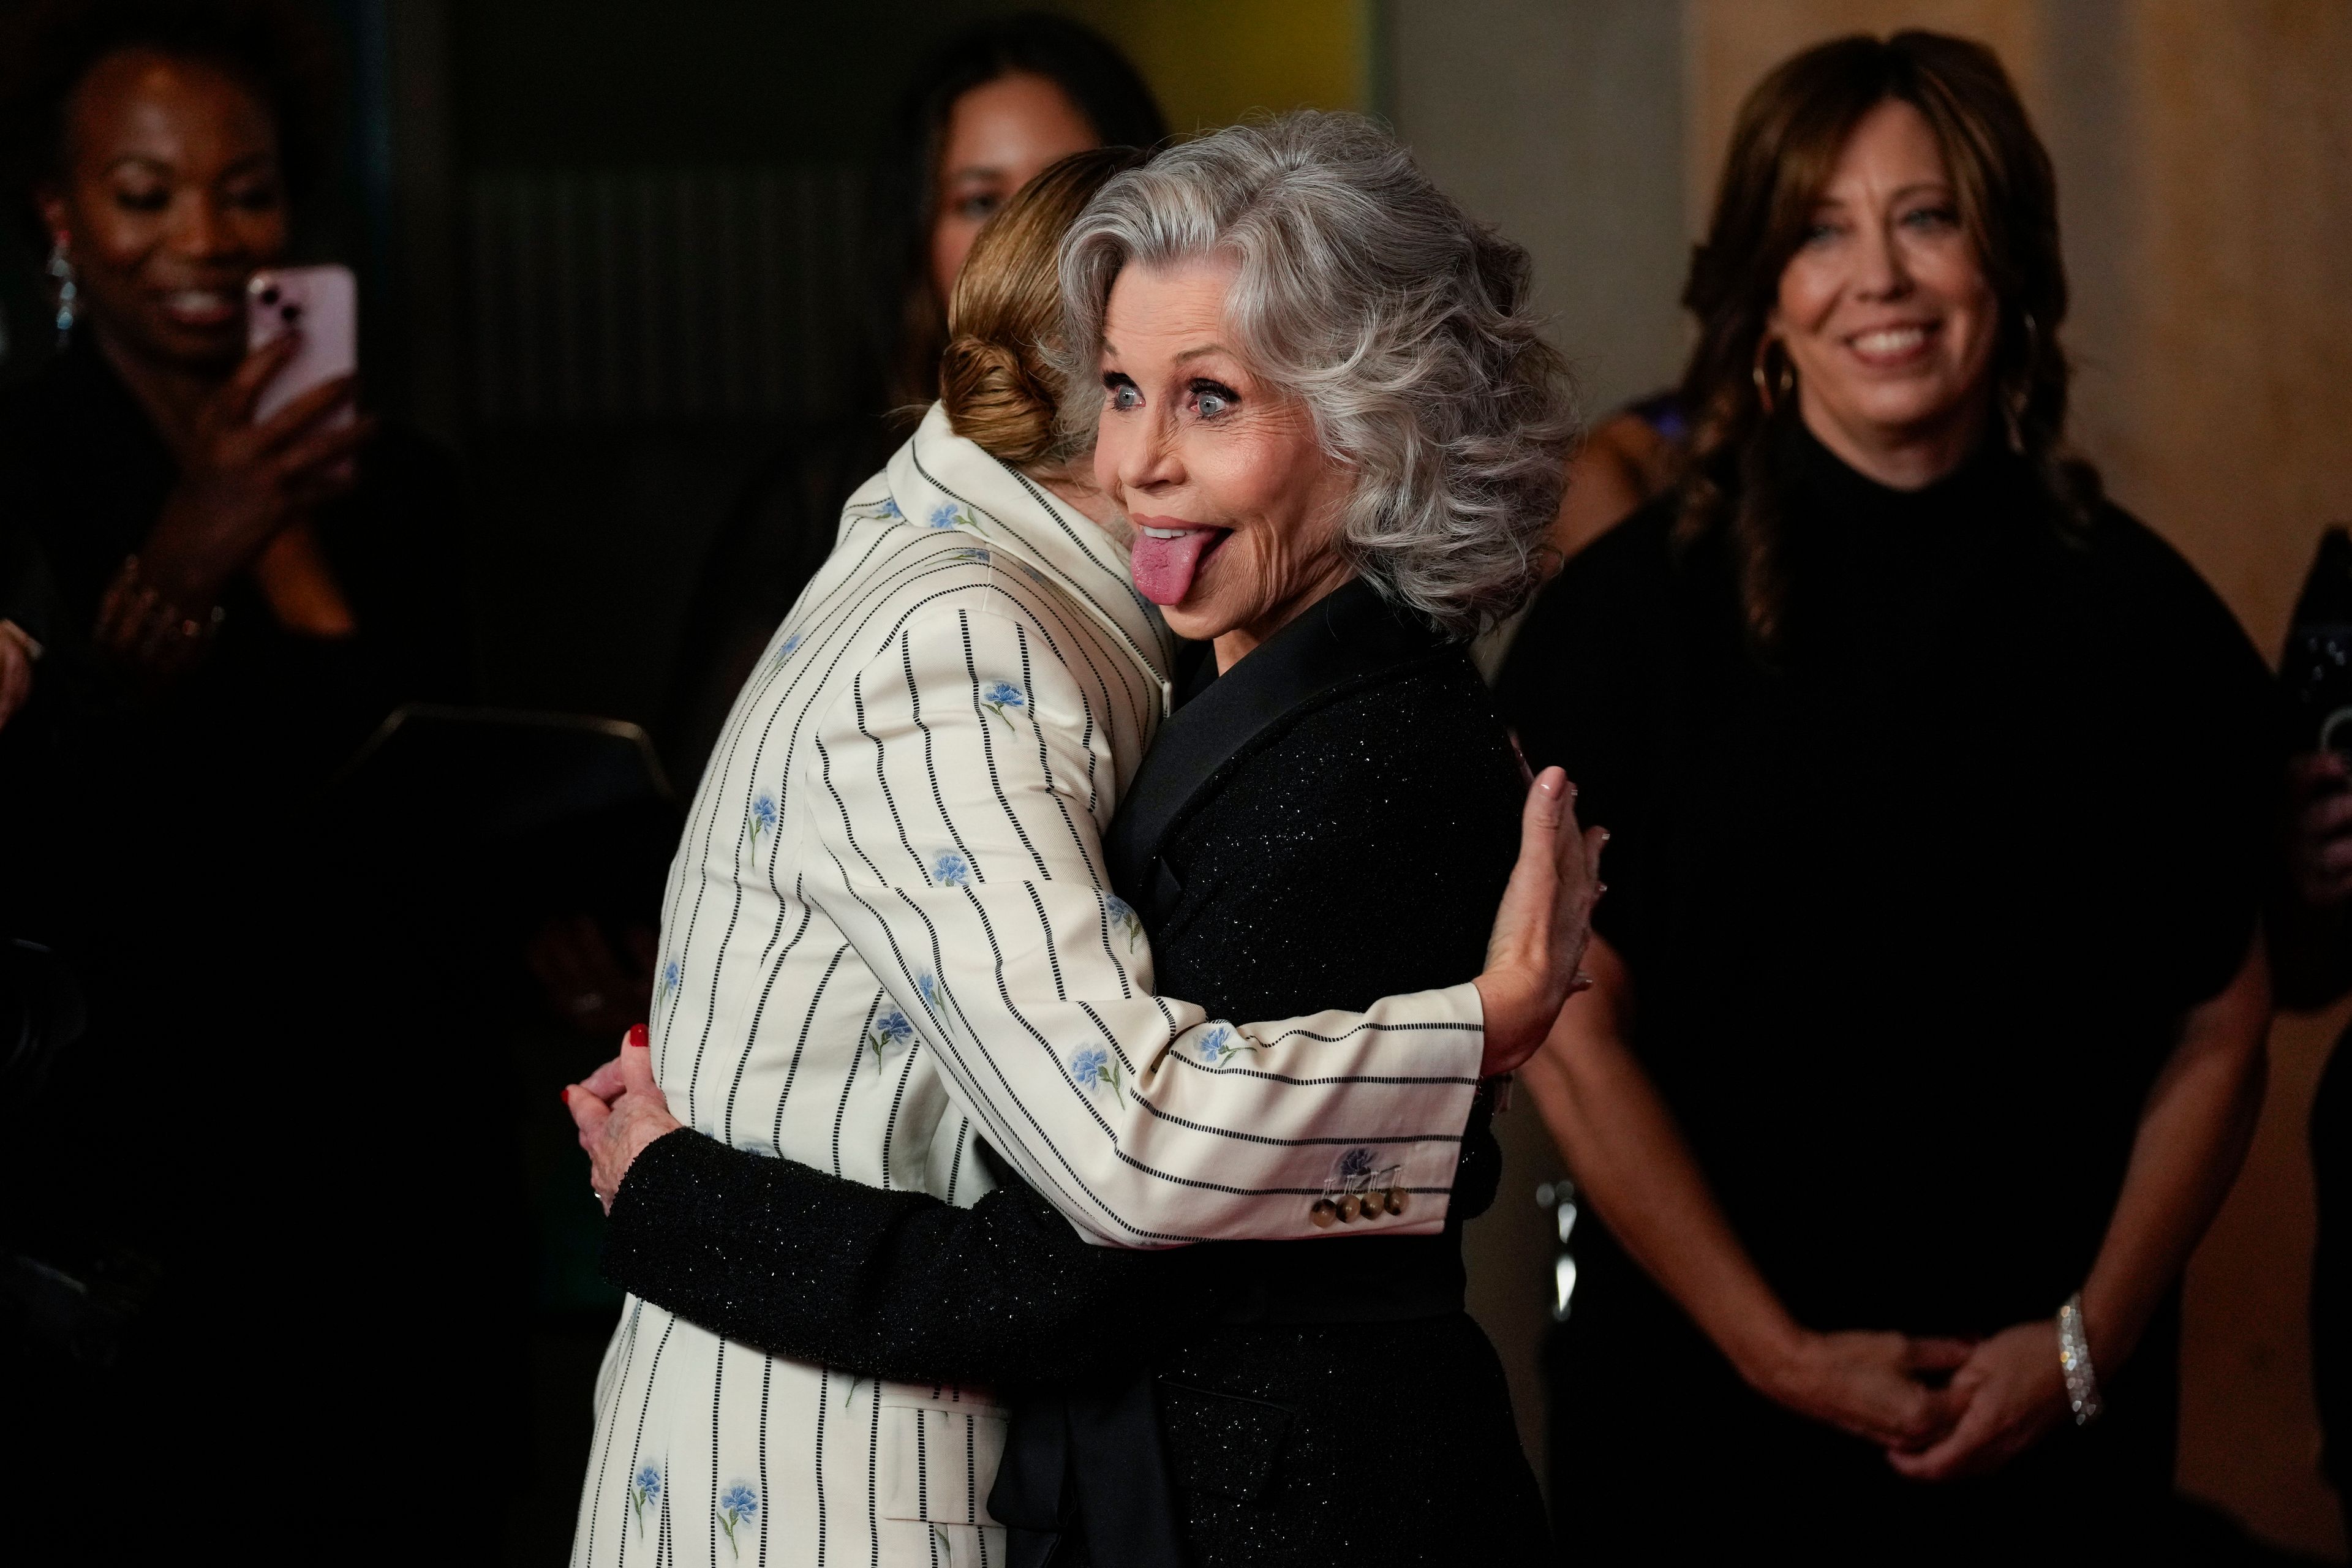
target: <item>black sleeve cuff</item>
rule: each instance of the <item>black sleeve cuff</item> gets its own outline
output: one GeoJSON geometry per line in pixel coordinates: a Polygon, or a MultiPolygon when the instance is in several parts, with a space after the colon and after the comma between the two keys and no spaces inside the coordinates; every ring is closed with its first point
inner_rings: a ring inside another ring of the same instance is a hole
{"type": "Polygon", "coordinates": [[[1144,1294],[1133,1286],[1150,1257],[1090,1247],[1036,1194],[1017,1183],[990,1194],[967,1211],[923,1193],[884,1191],[727,1145],[684,1128],[656,1140],[637,1156],[615,1197],[606,1234],[603,1272],[615,1285],[723,1336],[772,1353],[894,1381],[1029,1384],[1090,1376],[1127,1358],[1140,1341],[1117,1328],[1142,1326],[1125,1303],[1144,1294]]]}

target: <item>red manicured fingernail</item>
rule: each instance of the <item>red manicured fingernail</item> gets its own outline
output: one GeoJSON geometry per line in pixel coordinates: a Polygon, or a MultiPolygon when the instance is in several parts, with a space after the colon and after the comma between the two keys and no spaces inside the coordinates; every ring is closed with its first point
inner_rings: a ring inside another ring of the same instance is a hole
{"type": "Polygon", "coordinates": [[[568,1105],[570,1088],[567,1086],[560,1091],[560,1096],[563,1102],[568,1105]]]}
{"type": "Polygon", "coordinates": [[[644,1024],[637,1024],[631,1026],[627,1034],[625,1042],[627,1046],[638,1047],[648,1047],[648,1035],[646,1027],[644,1024]]]}

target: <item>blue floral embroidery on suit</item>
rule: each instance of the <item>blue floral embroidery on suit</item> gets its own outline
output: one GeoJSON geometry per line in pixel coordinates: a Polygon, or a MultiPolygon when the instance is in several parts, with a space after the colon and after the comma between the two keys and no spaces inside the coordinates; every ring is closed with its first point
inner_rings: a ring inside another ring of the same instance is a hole
{"type": "Polygon", "coordinates": [[[935,977],[927,973],[918,977],[917,988],[926,1010],[937,1018],[941,1012],[945,1000],[944,989],[935,977]]]}
{"type": "Polygon", "coordinates": [[[804,642],[802,634],[795,632],[786,637],[777,649],[772,658],[772,664],[780,669],[804,642]]]}
{"type": "Polygon", "coordinates": [[[961,506],[950,503],[936,507],[929,516],[928,526],[934,531],[961,529],[984,537],[984,531],[978,519],[961,506]]]}
{"type": "Polygon", "coordinates": [[[661,970],[656,997],[656,1003],[666,1001],[676,992],[682,981],[682,965],[678,960],[672,958],[665,963],[661,970]]]}
{"type": "Polygon", "coordinates": [[[886,1057],[892,1048],[906,1045],[914,1036],[914,1026],[903,1013],[894,1007],[886,1010],[877,1017],[867,1036],[878,1059],[886,1057]]]}
{"type": "Polygon", "coordinates": [[[1011,712],[1027,710],[1028,701],[1025,693],[1018,687],[1001,679],[990,682],[983,689],[981,698],[982,704],[1005,721],[1010,729],[1014,727],[1011,712]]]}
{"type": "Polygon", "coordinates": [[[962,888],[969,886],[971,874],[969,865],[962,855],[951,851],[939,855],[930,868],[933,881],[937,886],[962,888]]]}
{"type": "Polygon", "coordinates": [[[1106,898],[1106,910],[1113,928],[1124,933],[1130,953],[1143,934],[1139,915],[1131,906],[1123,900],[1114,895],[1106,898]]]}
{"type": "Polygon", "coordinates": [[[637,1471],[630,1489],[630,1501],[637,1523],[640,1538],[644,1532],[646,1510],[658,1502],[662,1489],[662,1479],[658,1468],[647,1463],[637,1471]]]}
{"type": "Polygon", "coordinates": [[[1374,1156],[1371,1149],[1360,1147],[1347,1151],[1338,1162],[1337,1173],[1343,1178],[1354,1178],[1370,1175],[1374,1163],[1374,1156]]]}
{"type": "Polygon", "coordinates": [[[749,826],[751,839],[755,845],[764,833],[773,831],[777,822],[777,806],[772,795],[761,794],[753,800],[749,809],[749,826]]]}
{"type": "Polygon", "coordinates": [[[736,1531],[739,1526],[745,1525],[759,1510],[757,1491],[746,1482],[739,1480],[730,1485],[718,1500],[718,1520],[725,1532],[732,1554],[740,1559],[740,1552],[736,1531]]]}
{"type": "Polygon", "coordinates": [[[1227,1057],[1245,1050],[1257,1048],[1258,1042],[1242,1040],[1229,1026],[1220,1024],[1210,1029],[1200,1043],[1200,1051],[1204,1063],[1212,1067],[1217,1066],[1227,1057]]]}
{"type": "Polygon", "coordinates": [[[1074,1079],[1080,1088],[1091,1090],[1106,1086],[1110,1087],[1118,1098],[1124,1100],[1124,1090],[1120,1080],[1121,1068],[1119,1062],[1103,1047],[1096,1045],[1081,1048],[1073,1058],[1071,1067],[1074,1079]]]}

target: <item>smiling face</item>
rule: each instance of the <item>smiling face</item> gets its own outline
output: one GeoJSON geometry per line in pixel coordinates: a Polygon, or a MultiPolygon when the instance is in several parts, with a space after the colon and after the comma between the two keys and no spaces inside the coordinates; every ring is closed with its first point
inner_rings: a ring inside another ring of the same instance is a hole
{"type": "Polygon", "coordinates": [[[1035,175],[1066,156],[1101,145],[1101,136],[1059,86],[1041,75],[1017,71],[971,88],[955,100],[940,149],[930,247],[932,284],[941,303],[951,298],[955,279],[982,224],[1035,175]]]}
{"type": "Polygon", "coordinates": [[[1953,470],[1970,452],[1987,418],[1999,308],[1974,241],[1963,226],[1948,172],[1929,123],[1912,105],[1890,100],[1869,111],[1851,133],[1817,205],[1807,239],[1783,270],[1769,323],[1795,369],[1801,414],[1814,437],[1852,467],[1895,488],[1916,489],[1953,470]]]}
{"type": "Polygon", "coordinates": [[[217,67],[133,48],[104,58],[86,77],[68,105],[60,180],[41,193],[42,216],[53,233],[63,237],[78,274],[79,300],[100,331],[134,353],[162,363],[210,371],[235,364],[245,350],[244,288],[253,270],[280,258],[288,242],[288,219],[274,121],[252,90],[217,67]]]}
{"type": "Polygon", "coordinates": [[[1101,367],[1105,395],[1095,454],[1095,479],[1135,529],[1130,553],[1138,588],[1165,607],[1168,623],[1182,637],[1216,641],[1220,668],[1228,667],[1352,574],[1339,549],[1339,518],[1350,489],[1349,473],[1322,449],[1305,405],[1264,381],[1236,352],[1225,316],[1237,264],[1218,258],[1159,268],[1132,264],[1119,271],[1107,300],[1101,367]]]}

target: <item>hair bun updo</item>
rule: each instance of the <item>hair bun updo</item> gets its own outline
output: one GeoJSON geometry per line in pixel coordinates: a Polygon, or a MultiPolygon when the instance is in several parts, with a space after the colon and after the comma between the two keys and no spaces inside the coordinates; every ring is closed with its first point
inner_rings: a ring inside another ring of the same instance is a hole
{"type": "Polygon", "coordinates": [[[1064,444],[1058,419],[1058,383],[1041,351],[966,332],[952,336],[942,355],[940,374],[942,401],[953,429],[1004,462],[1019,467],[1058,456],[1064,444]]]}
{"type": "Polygon", "coordinates": [[[1054,359],[1062,332],[1058,267],[1060,244],[1093,197],[1112,177],[1144,162],[1145,154],[1130,148],[1100,148],[1071,155],[1050,166],[1020,190],[982,229],[959,275],[949,308],[950,336],[940,364],[940,396],[953,430],[1013,467],[1064,461],[1087,445],[1062,419],[1065,384],[1054,359]]]}

